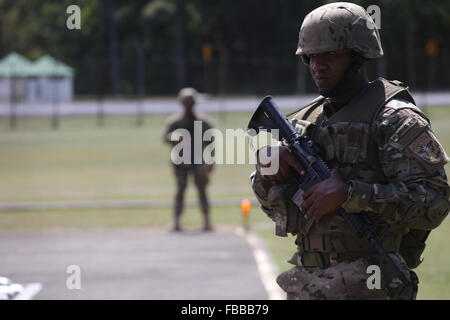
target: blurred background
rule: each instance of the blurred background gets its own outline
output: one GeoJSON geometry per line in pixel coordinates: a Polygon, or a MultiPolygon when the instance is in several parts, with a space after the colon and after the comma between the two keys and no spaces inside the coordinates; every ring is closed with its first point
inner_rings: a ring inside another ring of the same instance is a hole
{"type": "MultiPolygon", "coordinates": [[[[286,113],[315,98],[316,90],[307,69],[295,55],[299,28],[307,13],[328,1],[289,0],[275,1],[263,0],[217,1],[183,0],[70,0],[58,1],[0,0],[0,235],[4,244],[2,253],[23,250],[19,245],[13,248],[8,241],[17,240],[27,234],[43,234],[77,229],[82,237],[93,230],[110,230],[158,228],[168,230],[172,221],[172,201],[175,189],[170,160],[170,148],[161,141],[168,115],[182,110],[175,96],[185,86],[195,87],[201,94],[196,109],[205,113],[220,130],[245,128],[252,112],[262,97],[271,93],[286,113]],[[74,22],[76,11],[66,12],[70,4],[80,7],[79,28],[68,28],[69,22],[74,22]]],[[[450,1],[376,1],[354,1],[363,6],[377,5],[380,9],[380,33],[385,54],[382,59],[369,63],[369,78],[374,79],[379,76],[402,81],[409,85],[418,105],[430,116],[434,130],[446,150],[450,150],[450,51],[450,1]]],[[[272,224],[257,207],[249,183],[253,165],[216,165],[209,188],[213,225],[228,227],[243,224],[239,204],[242,198],[252,199],[254,206],[250,216],[251,228],[261,236],[280,271],[290,267],[286,262],[295,251],[294,238],[275,238],[272,224]]],[[[445,249],[450,227],[448,220],[428,238],[425,262],[417,269],[422,285],[418,293],[421,299],[450,299],[450,260],[445,249]]],[[[195,188],[191,184],[187,191],[188,208],[183,217],[183,224],[195,228],[201,221],[195,188]]],[[[0,274],[24,282],[33,280],[26,271],[12,268],[17,257],[0,260],[0,274]]],[[[41,297],[63,297],[55,294],[41,297]]]]}
{"type": "MultiPolygon", "coordinates": [[[[125,96],[132,95],[158,96],[175,94],[180,88],[189,84],[202,92],[218,95],[237,94],[264,94],[268,91],[279,94],[315,93],[315,88],[303,65],[295,59],[296,39],[301,22],[306,14],[327,1],[264,0],[258,1],[244,0],[231,4],[227,1],[167,0],[150,0],[123,1],[118,0],[84,1],[49,1],[1,0],[0,7],[2,16],[0,39],[0,57],[16,51],[33,61],[47,54],[71,66],[76,73],[74,80],[74,93],[77,98],[101,95],[125,96]],[[66,7],[77,4],[81,9],[81,29],[71,31],[66,28],[66,7]]],[[[372,76],[378,75],[403,80],[415,91],[446,89],[450,84],[450,75],[446,71],[450,66],[449,49],[447,35],[450,30],[450,4],[444,1],[398,1],[354,1],[366,8],[370,5],[379,5],[381,20],[381,36],[386,55],[372,66],[370,71],[372,76]]]]}

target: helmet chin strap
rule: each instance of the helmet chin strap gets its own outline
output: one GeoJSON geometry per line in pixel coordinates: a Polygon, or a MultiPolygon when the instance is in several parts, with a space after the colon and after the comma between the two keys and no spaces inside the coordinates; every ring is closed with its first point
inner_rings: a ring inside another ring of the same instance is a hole
{"type": "Polygon", "coordinates": [[[341,80],[335,86],[319,88],[319,94],[325,97],[325,98],[329,98],[333,99],[341,89],[345,87],[354,77],[364,63],[366,59],[357,53],[352,50],[352,55],[350,63],[343,76],[341,80]]]}

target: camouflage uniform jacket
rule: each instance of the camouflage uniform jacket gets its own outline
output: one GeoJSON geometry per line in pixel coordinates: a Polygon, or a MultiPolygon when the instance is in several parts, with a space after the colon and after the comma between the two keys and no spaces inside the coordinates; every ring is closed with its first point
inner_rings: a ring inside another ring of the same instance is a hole
{"type": "MultiPolygon", "coordinates": [[[[371,108],[376,111],[374,121],[367,121],[368,125],[356,122],[330,121],[349,107],[346,105],[337,111],[325,102],[318,108],[307,108],[299,112],[292,122],[299,133],[309,135],[320,144],[322,156],[332,168],[338,168],[346,183],[351,186],[348,199],[341,207],[348,212],[357,212],[366,211],[376,223],[388,223],[391,231],[384,237],[386,249],[394,254],[404,264],[403,258],[410,268],[417,265],[415,251],[408,258],[408,248],[420,245],[430,230],[438,226],[448,214],[450,191],[443,166],[447,163],[448,159],[442,147],[431,130],[430,124],[427,118],[412,102],[400,95],[396,95],[382,104],[380,108],[371,108]],[[405,254],[400,255],[400,244],[407,235],[409,243],[403,246],[405,254]]],[[[302,266],[302,259],[311,261],[310,252],[325,252],[327,261],[313,262],[311,266],[327,267],[336,261],[336,251],[340,256],[339,261],[345,261],[356,256],[346,256],[346,251],[358,251],[356,257],[374,253],[356,238],[351,236],[348,228],[340,224],[338,217],[333,217],[333,213],[324,216],[318,224],[314,224],[308,235],[303,228],[305,222],[304,215],[290,199],[297,189],[294,183],[275,184],[260,174],[258,170],[251,175],[253,189],[262,209],[276,224],[276,235],[285,236],[289,233],[297,236],[296,243],[299,247],[299,251],[290,262],[302,266]]],[[[364,99],[364,92],[360,101],[372,101],[364,99]]],[[[355,114],[354,119],[365,116],[355,114]]],[[[387,80],[381,79],[383,83],[389,84],[387,80]]],[[[313,260],[318,259],[313,254],[313,260]]]]}
{"type": "MultiPolygon", "coordinates": [[[[212,124],[208,121],[204,115],[195,113],[191,114],[178,113],[169,117],[163,137],[163,141],[167,143],[177,144],[178,142],[171,141],[172,134],[178,130],[186,130],[189,134],[191,138],[190,141],[191,157],[189,164],[184,164],[176,165],[189,168],[195,163],[195,144],[200,141],[202,147],[197,150],[200,154],[196,156],[203,162],[203,154],[204,148],[212,142],[203,141],[203,134],[208,130],[213,128],[212,124]],[[196,129],[195,122],[200,122],[201,126],[196,127],[202,130],[196,129]]],[[[182,150],[179,155],[182,156],[182,150]]]]}

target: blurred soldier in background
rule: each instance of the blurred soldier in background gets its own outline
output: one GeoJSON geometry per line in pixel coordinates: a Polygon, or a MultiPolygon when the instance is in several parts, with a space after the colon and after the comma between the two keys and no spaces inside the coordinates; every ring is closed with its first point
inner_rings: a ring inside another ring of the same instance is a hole
{"type": "Polygon", "coordinates": [[[320,94],[313,102],[299,111],[292,122],[298,132],[311,137],[319,146],[321,155],[333,171],[330,178],[310,188],[302,197],[303,202],[298,208],[291,199],[298,188],[292,177],[293,170],[301,176],[304,172],[286,146],[268,147],[271,151],[278,148],[280,170],[271,176],[261,174],[262,162],[258,160],[257,170],[252,176],[252,187],[264,211],[276,224],[276,235],[285,236],[289,233],[295,235],[298,251],[290,261],[295,267],[281,274],[277,280],[289,299],[416,299],[418,279],[412,269],[421,263],[426,240],[431,230],[439,226],[449,212],[449,188],[444,168],[449,159],[432,131],[429,119],[416,105],[406,86],[400,82],[379,78],[373,82],[367,79],[365,61],[382,57],[383,52],[378,31],[372,19],[362,7],[351,3],[338,2],[319,7],[306,16],[299,33],[299,41],[296,53],[309,68],[320,94]],[[379,240],[406,278],[402,281],[395,269],[364,239],[356,236],[350,227],[336,211],[341,208],[352,213],[366,212],[375,225],[389,226],[379,240]],[[370,286],[367,281],[376,266],[380,269],[378,285],[370,286]],[[310,230],[304,230],[307,219],[315,219],[310,230]]]}
{"type": "Polygon", "coordinates": [[[174,224],[173,231],[181,231],[180,218],[184,208],[184,196],[187,184],[188,176],[191,173],[194,177],[194,181],[198,191],[202,213],[204,218],[204,223],[203,230],[208,231],[212,230],[209,214],[209,204],[206,189],[209,180],[209,176],[213,169],[213,165],[204,163],[203,157],[201,157],[201,163],[195,163],[194,147],[195,143],[194,139],[200,139],[202,147],[200,151],[202,152],[206,145],[202,138],[204,132],[212,127],[210,123],[202,116],[195,113],[194,108],[198,94],[194,88],[184,88],[178,93],[178,98],[184,109],[183,113],[171,116],[164,135],[164,141],[174,146],[183,140],[181,139],[174,141],[170,138],[177,129],[186,129],[190,136],[190,159],[189,163],[184,163],[176,164],[172,162],[174,172],[176,179],[176,184],[177,188],[174,207],[174,224]],[[197,127],[201,126],[202,130],[201,135],[194,135],[194,126],[195,122],[197,127]]]}

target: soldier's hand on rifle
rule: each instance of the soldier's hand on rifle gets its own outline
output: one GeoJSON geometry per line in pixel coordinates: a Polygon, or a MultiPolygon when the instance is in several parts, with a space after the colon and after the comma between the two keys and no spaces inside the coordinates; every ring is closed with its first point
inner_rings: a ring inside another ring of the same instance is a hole
{"type": "Polygon", "coordinates": [[[277,182],[285,182],[292,179],[292,172],[295,171],[301,176],[305,174],[305,170],[296,160],[288,148],[284,146],[267,146],[259,149],[259,155],[257,161],[260,168],[269,168],[277,161],[274,157],[278,157],[278,168],[274,168],[277,170],[269,170],[274,171],[273,174],[264,174],[263,170],[260,170],[261,174],[272,181],[277,182]]]}
{"type": "Polygon", "coordinates": [[[322,216],[332,212],[339,208],[347,199],[348,195],[348,186],[342,179],[339,173],[336,169],[332,169],[330,178],[329,178],[311,187],[308,191],[304,193],[303,198],[304,201],[300,208],[306,215],[306,219],[314,218],[317,223],[320,220],[322,216]]]}

